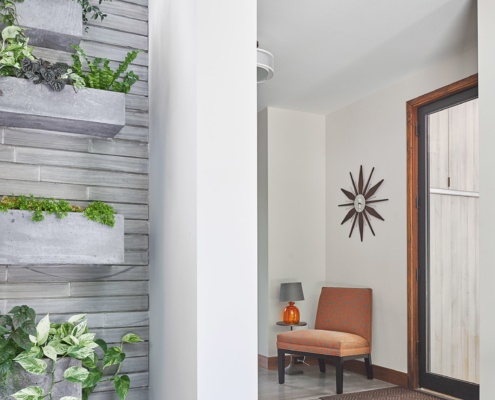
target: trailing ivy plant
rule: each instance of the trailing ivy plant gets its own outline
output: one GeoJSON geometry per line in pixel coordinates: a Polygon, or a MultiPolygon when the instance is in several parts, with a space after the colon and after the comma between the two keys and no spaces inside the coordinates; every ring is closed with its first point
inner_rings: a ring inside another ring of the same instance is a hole
{"type": "Polygon", "coordinates": [[[15,4],[24,2],[24,0],[0,0],[0,21],[4,24],[8,26],[17,25],[17,13],[15,4]]]}
{"type": "MultiPolygon", "coordinates": [[[[91,5],[88,0],[74,0],[81,5],[82,9],[82,19],[85,26],[85,31],[88,32],[88,25],[89,20],[88,15],[90,19],[98,20],[98,17],[102,21],[108,14],[103,13],[98,6],[91,5]]],[[[101,5],[103,0],[99,0],[99,4],[101,5]]],[[[104,0],[107,1],[112,1],[110,0],[104,0]]]]}
{"type": "Polygon", "coordinates": [[[90,220],[113,227],[115,223],[115,210],[109,205],[100,201],[96,201],[91,203],[84,209],[76,205],[72,205],[65,200],[61,199],[48,198],[36,198],[32,195],[27,196],[23,195],[16,196],[4,196],[0,201],[0,212],[6,212],[9,210],[24,210],[33,212],[32,220],[37,222],[44,221],[44,214],[54,214],[61,219],[67,216],[69,212],[82,212],[85,217],[90,220]]]}
{"type": "MultiPolygon", "coordinates": [[[[66,323],[51,323],[48,315],[41,319],[35,328],[28,337],[30,343],[13,360],[29,373],[40,375],[50,374],[51,383],[47,391],[39,386],[28,386],[10,395],[15,399],[22,400],[53,400],[53,389],[56,384],[54,374],[56,362],[64,358],[76,359],[82,361],[82,366],[73,366],[66,369],[63,375],[65,380],[82,385],[83,395],[82,399],[86,400],[100,382],[113,382],[117,395],[120,400],[126,399],[130,386],[130,376],[120,374],[121,366],[126,357],[123,348],[124,344],[142,342],[140,337],[132,333],[124,335],[121,339],[120,345],[109,347],[103,339],[95,339],[95,333],[89,332],[85,313],[71,317],[66,323]],[[114,366],[115,372],[110,375],[104,375],[105,369],[114,366]],[[100,360],[95,350],[99,346],[104,355],[100,360]],[[50,368],[45,359],[50,359],[50,368]]],[[[71,396],[66,399],[73,399],[71,396]]]]}
{"type": "Polygon", "coordinates": [[[32,345],[28,335],[36,335],[36,328],[35,321],[36,315],[33,309],[24,305],[14,307],[5,315],[0,315],[0,388],[5,380],[12,372],[13,364],[16,357],[24,351],[30,349],[32,345]]]}
{"type": "Polygon", "coordinates": [[[21,63],[26,59],[30,61],[36,59],[32,54],[33,48],[28,45],[28,38],[24,35],[24,31],[21,27],[15,26],[8,26],[1,31],[2,39],[0,51],[0,76],[16,76],[21,67],[21,63]]]}
{"type": "Polygon", "coordinates": [[[140,51],[136,50],[128,52],[123,62],[118,67],[116,71],[112,70],[109,65],[110,61],[106,58],[95,58],[92,62],[88,57],[80,46],[71,46],[76,50],[76,54],[72,54],[73,62],[72,68],[77,75],[81,76],[85,83],[86,87],[117,92],[128,93],[131,87],[140,77],[132,71],[127,71],[128,67],[135,59],[140,51]],[[84,71],[82,61],[85,61],[90,71],[84,71]]]}
{"type": "MultiPolygon", "coordinates": [[[[18,25],[17,18],[17,13],[15,5],[17,3],[22,3],[26,0],[0,0],[0,21],[4,24],[10,26],[14,25],[18,25]]],[[[82,8],[82,20],[85,27],[85,31],[88,32],[88,25],[89,19],[99,20],[103,21],[107,14],[103,13],[98,6],[90,4],[89,0],[73,0],[80,4],[82,8]]],[[[99,4],[101,5],[103,1],[112,1],[110,0],[99,0],[99,4]]]]}

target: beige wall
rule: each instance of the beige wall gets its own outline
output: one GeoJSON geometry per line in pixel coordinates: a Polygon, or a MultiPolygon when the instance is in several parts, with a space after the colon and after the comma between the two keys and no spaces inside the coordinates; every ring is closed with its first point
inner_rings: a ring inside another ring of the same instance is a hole
{"type": "Polygon", "coordinates": [[[434,65],[326,117],[326,278],[328,282],[353,286],[370,286],[374,291],[373,355],[375,364],[400,371],[407,372],[407,341],[406,254],[407,250],[406,233],[406,101],[473,74],[477,72],[477,53],[475,49],[434,65]],[[356,178],[362,164],[366,177],[375,166],[373,181],[385,180],[377,193],[377,198],[386,198],[390,200],[377,206],[377,210],[386,221],[372,220],[376,238],[366,227],[364,240],[362,244],[356,231],[349,240],[350,222],[340,226],[346,212],[337,206],[346,200],[340,189],[351,187],[349,172],[356,178]]]}
{"type": "Polygon", "coordinates": [[[259,222],[260,241],[259,280],[259,353],[266,356],[276,356],[276,334],[288,329],[274,324],[282,318],[282,311],[286,304],[279,301],[280,282],[301,281],[306,300],[296,303],[301,313],[301,320],[307,321],[309,327],[314,327],[314,322],[319,291],[325,274],[325,122],[324,116],[287,110],[269,108],[259,113],[259,188],[259,209],[261,218],[259,222]]]}

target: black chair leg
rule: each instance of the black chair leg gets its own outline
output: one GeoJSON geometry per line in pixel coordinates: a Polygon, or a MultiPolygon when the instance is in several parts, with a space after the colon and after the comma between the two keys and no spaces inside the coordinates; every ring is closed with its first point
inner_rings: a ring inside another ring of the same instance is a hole
{"type": "Polygon", "coordinates": [[[284,384],[285,380],[285,351],[282,349],[278,349],[278,372],[279,384],[284,384]]]}
{"type": "Polygon", "coordinates": [[[342,394],[343,392],[343,359],[339,358],[336,363],[336,388],[337,394],[342,394]]]}
{"type": "Polygon", "coordinates": [[[365,359],[365,364],[367,376],[367,379],[373,379],[373,372],[372,367],[371,354],[368,354],[367,358],[366,356],[365,359]]]}
{"type": "Polygon", "coordinates": [[[325,359],[321,358],[318,358],[318,360],[320,372],[325,373],[326,371],[326,366],[325,359]]]}

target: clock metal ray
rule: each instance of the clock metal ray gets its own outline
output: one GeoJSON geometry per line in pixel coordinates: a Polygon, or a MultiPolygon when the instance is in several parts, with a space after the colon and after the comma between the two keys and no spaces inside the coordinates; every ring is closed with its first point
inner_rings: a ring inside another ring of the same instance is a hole
{"type": "Polygon", "coordinates": [[[349,210],[348,214],[345,217],[341,224],[341,225],[343,224],[353,217],[356,212],[354,208],[350,210],[349,210]]]}

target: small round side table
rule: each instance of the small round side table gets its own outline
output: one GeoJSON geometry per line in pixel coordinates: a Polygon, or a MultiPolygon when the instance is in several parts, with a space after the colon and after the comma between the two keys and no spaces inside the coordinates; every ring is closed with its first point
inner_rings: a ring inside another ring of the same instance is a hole
{"type": "MultiPolygon", "coordinates": [[[[294,375],[303,374],[303,370],[297,368],[294,363],[293,360],[293,356],[291,353],[290,357],[290,361],[289,365],[285,368],[285,374],[288,375],[294,375]]],[[[306,326],[308,322],[299,321],[301,322],[292,324],[290,323],[286,323],[282,321],[278,321],[276,324],[280,326],[289,326],[291,331],[292,331],[294,326],[306,326]]]]}

